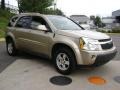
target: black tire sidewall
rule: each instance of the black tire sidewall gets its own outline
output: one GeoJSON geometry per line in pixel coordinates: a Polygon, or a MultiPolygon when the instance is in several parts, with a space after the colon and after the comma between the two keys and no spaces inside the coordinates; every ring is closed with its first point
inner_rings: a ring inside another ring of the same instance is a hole
{"type": "Polygon", "coordinates": [[[57,50],[54,55],[53,60],[54,58],[54,63],[55,67],[59,73],[66,75],[67,75],[74,71],[76,67],[76,63],[75,60],[76,62],[75,57],[73,53],[70,49],[66,48],[61,48],[57,50]],[[64,53],[68,56],[70,64],[68,69],[63,71],[64,70],[60,70],[58,67],[56,61],[57,63],[56,59],[59,53],[64,53]]]}
{"type": "Polygon", "coordinates": [[[15,56],[16,55],[16,51],[17,51],[14,43],[13,40],[10,39],[6,41],[6,43],[7,53],[11,56],[15,56]],[[9,53],[8,48],[8,44],[11,43],[13,48],[12,53],[9,53]]]}

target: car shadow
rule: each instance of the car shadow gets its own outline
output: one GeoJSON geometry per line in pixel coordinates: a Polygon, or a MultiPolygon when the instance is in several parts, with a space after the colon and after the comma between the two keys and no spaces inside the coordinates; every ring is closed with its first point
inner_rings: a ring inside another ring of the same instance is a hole
{"type": "Polygon", "coordinates": [[[16,59],[23,60],[31,60],[32,61],[33,60],[39,63],[44,63],[48,64],[53,65],[53,64],[52,60],[51,60],[46,57],[44,57],[36,55],[22,51],[19,51],[16,57],[18,58],[16,59]]]}

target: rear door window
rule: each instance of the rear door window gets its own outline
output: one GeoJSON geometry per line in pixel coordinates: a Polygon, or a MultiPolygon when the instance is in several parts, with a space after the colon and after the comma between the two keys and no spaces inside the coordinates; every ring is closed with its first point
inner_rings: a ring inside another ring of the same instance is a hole
{"type": "Polygon", "coordinates": [[[31,24],[31,20],[32,20],[31,16],[24,16],[22,17],[18,20],[18,21],[15,26],[21,28],[25,28],[30,29],[31,27],[30,28],[31,24]]]}

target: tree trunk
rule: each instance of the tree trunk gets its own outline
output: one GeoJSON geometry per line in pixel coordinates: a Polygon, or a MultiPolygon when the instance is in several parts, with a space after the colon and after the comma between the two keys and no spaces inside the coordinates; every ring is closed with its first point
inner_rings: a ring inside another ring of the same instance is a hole
{"type": "Polygon", "coordinates": [[[1,7],[4,11],[5,7],[5,0],[1,0],[1,7]]]}
{"type": "Polygon", "coordinates": [[[18,5],[19,13],[21,13],[20,2],[20,0],[17,0],[18,5]]]}

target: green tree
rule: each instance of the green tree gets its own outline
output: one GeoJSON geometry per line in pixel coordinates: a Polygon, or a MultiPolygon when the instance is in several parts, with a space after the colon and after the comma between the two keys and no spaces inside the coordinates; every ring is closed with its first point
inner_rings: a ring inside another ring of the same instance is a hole
{"type": "Polygon", "coordinates": [[[55,13],[56,11],[56,15],[60,15],[65,16],[63,12],[59,9],[56,9],[55,13]]]}
{"type": "Polygon", "coordinates": [[[98,16],[94,17],[96,16],[92,15],[90,16],[90,20],[93,20],[94,24],[99,27],[104,27],[105,26],[102,22],[100,17],[98,16]]]}
{"type": "Polygon", "coordinates": [[[100,17],[98,16],[97,15],[94,22],[96,26],[101,27],[102,26],[102,22],[100,17]]]}
{"type": "Polygon", "coordinates": [[[65,16],[63,12],[59,9],[58,8],[56,9],[51,8],[47,8],[44,13],[45,14],[49,14],[58,15],[65,16]]]}
{"type": "Polygon", "coordinates": [[[3,9],[4,11],[5,7],[5,0],[1,0],[1,9],[3,9]]]}
{"type": "Polygon", "coordinates": [[[35,12],[44,13],[46,9],[46,8],[50,7],[53,3],[54,0],[19,0],[19,8],[20,12],[35,12]]]}

